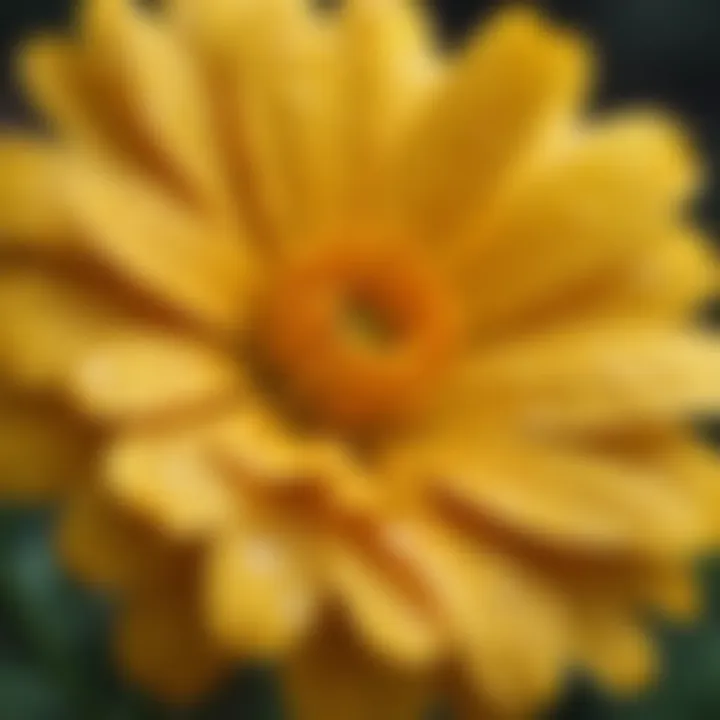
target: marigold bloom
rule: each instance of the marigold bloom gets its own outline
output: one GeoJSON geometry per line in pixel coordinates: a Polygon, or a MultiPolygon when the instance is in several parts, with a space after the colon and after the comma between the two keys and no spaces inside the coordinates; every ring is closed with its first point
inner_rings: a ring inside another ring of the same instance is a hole
{"type": "Polygon", "coordinates": [[[691,562],[717,540],[720,502],[716,459],[693,438],[688,422],[720,404],[720,347],[714,334],[691,327],[694,310],[715,290],[716,262],[685,212],[703,174],[678,124],[647,109],[590,118],[583,112],[592,81],[592,53],[578,37],[525,9],[504,10],[457,52],[442,52],[430,22],[410,0],[348,0],[332,11],[297,0],[167,0],[159,10],[140,9],[127,0],[86,0],[74,36],[36,38],[21,53],[20,76],[50,124],[50,137],[7,132],[0,145],[4,170],[0,187],[0,356],[5,400],[0,418],[0,475],[8,495],[61,498],[60,548],[74,570],[119,597],[117,648],[129,675],[171,701],[191,700],[205,692],[238,660],[276,660],[284,670],[289,703],[300,718],[415,718],[436,693],[448,692],[469,717],[518,717],[551,700],[568,669],[580,664],[617,689],[633,688],[650,676],[656,660],[642,621],[649,609],[689,617],[697,610],[691,562]]]}

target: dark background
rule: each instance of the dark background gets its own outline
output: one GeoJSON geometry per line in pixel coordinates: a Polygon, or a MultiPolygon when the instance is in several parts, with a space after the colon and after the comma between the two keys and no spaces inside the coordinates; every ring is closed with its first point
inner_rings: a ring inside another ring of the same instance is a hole
{"type": "MultiPolygon", "coordinates": [[[[113,674],[106,647],[107,611],[101,600],[73,585],[55,564],[47,536],[52,520],[46,512],[5,511],[0,512],[0,720],[152,720],[166,718],[271,720],[282,716],[270,673],[261,669],[241,672],[235,682],[207,707],[187,713],[170,712],[131,691],[113,674]]],[[[711,231],[720,226],[720,198],[716,176],[720,165],[720,0],[537,0],[536,4],[589,34],[604,55],[604,73],[597,103],[606,108],[628,102],[655,102],[683,115],[694,132],[711,169],[711,187],[697,210],[711,231]]],[[[710,720],[720,717],[720,562],[708,561],[699,570],[707,586],[708,608],[705,617],[692,628],[660,627],[668,664],[659,685],[633,701],[612,700],[579,681],[550,717],[557,720],[710,720]]],[[[21,123],[27,116],[13,88],[9,70],[13,46],[29,31],[68,23],[70,0],[0,0],[0,118],[21,123]]],[[[500,2],[477,0],[433,0],[449,38],[459,40],[472,24],[500,2]]]]}

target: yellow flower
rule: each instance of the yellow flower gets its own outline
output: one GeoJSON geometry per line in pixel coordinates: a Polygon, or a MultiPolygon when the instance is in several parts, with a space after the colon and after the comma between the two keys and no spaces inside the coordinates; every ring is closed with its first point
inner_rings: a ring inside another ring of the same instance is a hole
{"type": "Polygon", "coordinates": [[[7,132],[0,145],[3,170],[0,186],[0,365],[4,377],[0,435],[0,473],[7,495],[61,498],[60,547],[72,568],[119,598],[117,648],[128,675],[172,701],[195,699],[239,660],[272,660],[282,664],[290,705],[300,718],[415,718],[436,693],[447,692],[469,718],[524,715],[552,699],[568,669],[580,664],[616,689],[632,689],[651,675],[656,657],[642,621],[649,609],[687,618],[697,610],[691,562],[717,540],[720,500],[716,459],[694,439],[688,421],[720,404],[720,347],[715,336],[691,327],[694,310],[716,287],[716,263],[686,213],[702,176],[680,127],[643,108],[600,118],[583,113],[593,75],[591,53],[580,39],[526,9],[504,10],[457,52],[443,52],[428,20],[410,0],[349,0],[325,11],[299,0],[166,0],[161,10],[142,10],[127,0],[86,0],[73,37],[38,37],[23,50],[19,70],[30,95],[49,120],[52,138],[7,132]]]}

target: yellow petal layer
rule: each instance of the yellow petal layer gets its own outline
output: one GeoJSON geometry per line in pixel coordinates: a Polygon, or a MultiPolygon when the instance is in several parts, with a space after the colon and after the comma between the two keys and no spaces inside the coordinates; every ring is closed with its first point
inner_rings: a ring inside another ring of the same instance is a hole
{"type": "Polygon", "coordinates": [[[638,621],[621,609],[590,602],[587,607],[580,611],[580,624],[577,631],[578,650],[580,662],[590,669],[600,681],[616,692],[628,693],[635,692],[650,681],[657,674],[658,666],[657,652],[647,631],[643,630],[638,621]]]}
{"type": "Polygon", "coordinates": [[[592,294],[587,303],[581,301],[568,309],[572,318],[590,318],[633,320],[641,324],[657,319],[684,323],[702,308],[704,304],[718,293],[718,261],[710,240],[694,229],[683,228],[671,232],[633,260],[623,265],[620,271],[612,273],[602,285],[597,294],[592,294]]]}
{"type": "Polygon", "coordinates": [[[394,556],[393,537],[389,535],[379,547],[369,553],[370,547],[363,547],[362,541],[340,540],[333,542],[328,552],[328,566],[329,582],[341,604],[346,610],[353,626],[370,648],[384,660],[408,668],[421,668],[436,659],[442,645],[442,627],[428,599],[422,577],[418,578],[411,567],[409,577],[412,583],[408,586],[402,567],[392,566],[398,559],[394,556]]]}
{"type": "Polygon", "coordinates": [[[582,289],[625,258],[631,258],[663,236],[679,217],[679,198],[685,199],[696,184],[696,165],[682,131],[669,119],[644,113],[628,113],[579,131],[563,150],[522,177],[489,212],[478,216],[478,223],[467,226],[456,260],[470,305],[470,321],[478,332],[501,328],[526,315],[536,314],[543,305],[556,304],[582,289]]]}
{"type": "Polygon", "coordinates": [[[170,589],[139,601],[131,602],[122,609],[116,631],[116,650],[119,662],[127,677],[168,702],[182,704],[198,701],[209,694],[228,672],[229,662],[217,649],[203,628],[190,592],[182,588],[174,592],[170,589]]]}
{"type": "Polygon", "coordinates": [[[255,658],[272,658],[282,655],[299,642],[306,633],[315,618],[318,599],[314,576],[308,557],[291,534],[271,527],[249,526],[244,528],[236,528],[215,541],[208,557],[204,582],[206,613],[215,637],[222,646],[242,656],[251,656],[255,658]]]}
{"type": "Polygon", "coordinates": [[[30,41],[22,48],[19,60],[19,71],[26,91],[35,104],[48,116],[53,127],[71,142],[105,158],[116,158],[119,142],[118,128],[112,122],[111,115],[103,110],[103,96],[99,93],[93,80],[91,70],[81,50],[70,39],[54,36],[41,36],[30,41]]]}
{"type": "Polygon", "coordinates": [[[459,373],[456,412],[472,411],[471,406],[513,416],[528,428],[542,429],[602,426],[682,418],[694,413],[715,413],[720,405],[720,377],[717,372],[720,355],[720,346],[715,336],[698,331],[617,325],[613,327],[573,328],[538,336],[503,347],[470,365],[467,374],[459,373]]]}
{"type": "Polygon", "coordinates": [[[104,462],[104,474],[110,492],[122,501],[149,520],[159,524],[165,531],[181,538],[203,536],[224,526],[234,518],[241,508],[242,498],[238,498],[226,477],[206,458],[202,427],[195,432],[164,436],[142,434],[120,437],[109,449],[104,462]]]}
{"type": "Polygon", "coordinates": [[[539,133],[559,109],[576,104],[581,77],[586,74],[587,57],[577,42],[546,26],[533,11],[515,8],[501,13],[486,25],[450,70],[444,87],[421,116],[417,128],[410,132],[396,181],[404,196],[404,204],[413,223],[413,233],[446,244],[460,222],[465,222],[467,214],[484,208],[517,162],[539,139],[539,133]]]}
{"type": "Polygon", "coordinates": [[[249,259],[241,238],[227,234],[227,228],[205,223],[156,187],[128,174],[99,169],[88,164],[78,164],[68,170],[66,180],[70,206],[85,245],[102,260],[110,263],[123,275],[143,289],[191,315],[192,319],[223,330],[237,327],[246,315],[250,272],[249,259]]]}
{"type": "Polygon", "coordinates": [[[86,0],[82,22],[83,39],[86,45],[87,59],[105,85],[112,86],[117,98],[122,98],[123,119],[131,126],[137,139],[137,151],[149,156],[136,159],[141,163],[159,161],[164,164],[172,179],[178,181],[184,189],[193,193],[208,207],[218,209],[218,205],[227,199],[208,103],[198,72],[169,23],[164,23],[127,0],[86,0]]]}
{"type": "Polygon", "coordinates": [[[86,582],[125,595],[145,593],[160,586],[170,578],[182,576],[186,569],[186,558],[178,551],[173,552],[157,533],[118,505],[99,488],[91,487],[75,493],[64,509],[58,531],[59,550],[68,568],[86,582]]]}
{"type": "Polygon", "coordinates": [[[36,501],[71,491],[89,481],[94,444],[92,436],[79,421],[57,407],[46,403],[0,396],[0,490],[5,498],[36,501]]]}
{"type": "Polygon", "coordinates": [[[74,279],[33,267],[11,267],[0,273],[0,370],[13,382],[29,388],[58,388],[63,386],[72,368],[79,358],[109,333],[126,323],[128,316],[113,298],[90,287],[84,288],[74,279]]]}
{"type": "Polygon", "coordinates": [[[698,546],[706,532],[704,518],[689,496],[667,482],[659,472],[645,471],[630,465],[561,448],[544,448],[530,441],[506,443],[499,439],[491,446],[481,442],[463,451],[441,454],[418,471],[432,484],[434,496],[444,502],[447,511],[473,518],[477,529],[502,529],[516,539],[525,539],[533,546],[561,548],[570,553],[615,553],[620,552],[679,553],[698,546]]]}
{"type": "Polygon", "coordinates": [[[569,654],[568,630],[561,602],[540,580],[520,564],[464,536],[443,530],[433,525],[404,525],[398,550],[431,587],[440,620],[449,639],[451,661],[460,671],[466,685],[479,702],[511,717],[518,717],[553,696],[559,687],[569,654]]]}
{"type": "Polygon", "coordinates": [[[340,85],[339,102],[343,182],[347,184],[347,197],[343,199],[350,211],[363,212],[382,210],[389,190],[390,167],[398,145],[412,118],[429,98],[440,74],[439,55],[433,45],[428,18],[424,17],[417,4],[407,0],[387,0],[383,1],[350,0],[345,3],[339,20],[338,39],[338,81],[340,85]]]}
{"type": "Polygon", "coordinates": [[[110,421],[126,421],[139,420],[176,413],[229,402],[239,391],[239,376],[232,359],[191,339],[158,331],[138,331],[119,335],[102,343],[81,359],[70,380],[71,391],[79,407],[91,415],[110,421]]]}
{"type": "Polygon", "coordinates": [[[59,152],[54,146],[21,134],[6,133],[0,136],[0,165],[2,172],[0,179],[0,244],[5,245],[27,247],[64,247],[67,243],[68,229],[67,218],[58,199],[57,185],[61,181],[59,152]]]}
{"type": "Polygon", "coordinates": [[[369,657],[334,627],[323,627],[297,652],[286,662],[282,676],[287,699],[288,710],[296,720],[336,720],[341,717],[347,720],[418,720],[427,709],[432,698],[432,684],[424,674],[404,674],[379,664],[375,658],[369,657]]]}

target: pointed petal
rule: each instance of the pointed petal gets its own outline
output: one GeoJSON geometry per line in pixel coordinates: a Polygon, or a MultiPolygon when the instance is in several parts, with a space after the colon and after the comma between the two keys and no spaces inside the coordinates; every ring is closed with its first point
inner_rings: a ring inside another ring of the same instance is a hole
{"type": "Polygon", "coordinates": [[[650,247],[679,217],[679,198],[686,199],[697,184],[695,162],[682,131],[672,120],[644,113],[628,113],[581,131],[553,162],[548,161],[525,175],[476,225],[468,227],[455,260],[472,309],[470,321],[478,332],[492,330],[572,295],[622,261],[650,247]]]}
{"type": "Polygon", "coordinates": [[[346,201],[356,212],[379,211],[390,188],[389,166],[395,150],[414,115],[430,96],[440,74],[439,54],[433,44],[429,20],[411,0],[387,0],[383,1],[349,0],[344,6],[339,22],[339,82],[341,87],[340,108],[344,148],[343,181],[349,182],[346,201]]]}
{"type": "Polygon", "coordinates": [[[64,210],[58,199],[57,187],[62,178],[59,151],[51,144],[17,133],[5,133],[0,138],[0,166],[2,170],[0,177],[0,243],[5,245],[34,248],[58,248],[68,245],[68,224],[64,210]]]}
{"type": "Polygon", "coordinates": [[[447,532],[431,525],[404,525],[398,550],[403,556],[428,583],[451,645],[451,656],[456,662],[467,685],[478,701],[508,717],[519,717],[555,695],[564,673],[569,655],[568,628],[560,599],[525,567],[465,537],[447,532]]]}
{"type": "Polygon", "coordinates": [[[232,359],[196,341],[182,336],[139,330],[114,336],[91,350],[73,370],[70,382],[70,390],[78,406],[90,415],[113,421],[143,420],[149,417],[199,409],[199,407],[220,403],[229,403],[239,392],[239,374],[232,359]]]}
{"type": "Polygon", "coordinates": [[[430,602],[428,591],[423,577],[396,556],[393,535],[389,532],[387,536],[377,537],[374,544],[368,537],[364,540],[338,539],[328,551],[328,581],[339,601],[346,611],[352,625],[372,651],[385,661],[407,668],[422,668],[436,659],[442,645],[443,637],[441,624],[430,602]]]}
{"type": "Polygon", "coordinates": [[[59,551],[68,568],[85,582],[128,596],[153,589],[184,572],[185,559],[182,553],[173,552],[160,536],[109,497],[100,489],[93,487],[75,493],[64,509],[58,530],[59,551]]]}
{"type": "Polygon", "coordinates": [[[461,55],[449,73],[446,83],[421,117],[418,126],[410,132],[397,180],[398,186],[406,189],[404,203],[417,235],[445,243],[468,213],[483,210],[510,170],[533,145],[550,119],[563,112],[560,108],[575,107],[588,60],[584,49],[576,41],[547,26],[532,11],[515,8],[499,13],[461,55]]]}
{"type": "Polygon", "coordinates": [[[351,516],[362,513],[375,504],[377,495],[374,479],[367,474],[345,446],[330,440],[300,438],[282,425],[267,409],[247,403],[217,425],[210,440],[212,456],[240,482],[249,484],[264,493],[277,493],[276,499],[297,490],[307,490],[312,499],[312,508],[320,513],[328,511],[336,515],[347,513],[351,516]]]}
{"type": "Polygon", "coordinates": [[[0,400],[0,494],[6,500],[37,501],[72,491],[89,480],[94,446],[92,434],[76,419],[53,404],[3,396],[0,400]]]}
{"type": "Polygon", "coordinates": [[[589,603],[581,612],[577,633],[579,661],[586,667],[604,684],[614,691],[624,693],[635,692],[646,684],[657,674],[658,666],[657,651],[649,635],[627,611],[595,603],[589,603]]]}
{"type": "Polygon", "coordinates": [[[207,226],[155,187],[129,175],[104,171],[86,164],[68,168],[67,187],[72,213],[87,246],[103,260],[111,263],[125,276],[191,316],[195,320],[226,330],[237,326],[245,314],[250,272],[249,260],[241,240],[212,225],[207,226]]]}
{"type": "Polygon", "coordinates": [[[295,720],[335,720],[341,717],[347,720],[417,720],[424,716],[432,698],[432,683],[426,674],[409,673],[405,674],[380,664],[331,627],[323,627],[297,652],[286,662],[282,676],[289,710],[295,720]]]}
{"type": "Polygon", "coordinates": [[[101,339],[128,321],[129,314],[108,294],[83,286],[70,276],[64,277],[37,267],[22,267],[7,266],[0,275],[0,369],[14,383],[33,388],[62,388],[76,360],[101,339]]]}
{"type": "Polygon", "coordinates": [[[660,473],[562,448],[544,447],[529,440],[522,443],[497,440],[491,444],[478,443],[463,450],[441,451],[421,469],[432,486],[434,495],[446,512],[459,513],[477,527],[500,530],[535,547],[555,548],[572,553],[607,554],[639,552],[662,556],[668,553],[680,554],[697,547],[705,531],[703,519],[686,494],[666,482],[660,473]]]}
{"type": "Polygon", "coordinates": [[[289,531],[258,525],[235,529],[216,539],[209,554],[204,577],[206,615],[215,638],[222,646],[242,656],[251,656],[257,659],[278,657],[288,651],[304,637],[315,619],[318,603],[316,577],[308,555],[289,531]]]}
{"type": "Polygon", "coordinates": [[[221,528],[234,518],[241,508],[242,500],[226,478],[216,469],[205,455],[203,428],[196,428],[194,432],[157,437],[152,434],[130,435],[121,438],[112,445],[104,461],[104,472],[109,491],[117,498],[131,507],[138,513],[161,526],[168,532],[181,538],[193,538],[202,537],[221,528]]]}
{"type": "Polygon", "coordinates": [[[337,177],[337,132],[336,128],[337,92],[333,85],[336,63],[336,39],[331,29],[310,15],[307,6],[296,0],[270,0],[251,6],[236,40],[236,74],[232,87],[237,88],[235,96],[231,96],[229,109],[233,120],[231,146],[237,148],[238,162],[257,211],[257,221],[274,242],[282,246],[305,238],[327,222],[336,209],[337,177]],[[291,80],[288,74],[288,67],[293,67],[291,80]]]}
{"type": "Polygon", "coordinates": [[[696,413],[714,413],[720,404],[720,377],[717,372],[720,355],[720,344],[714,335],[697,331],[631,326],[572,328],[527,339],[488,354],[458,377],[457,391],[449,394],[456,410],[493,407],[523,423],[548,430],[554,428],[601,427],[619,423],[628,424],[651,420],[668,420],[696,413]]]}
{"type": "Polygon", "coordinates": [[[25,89],[30,98],[48,117],[52,125],[71,141],[107,156],[113,156],[112,141],[108,133],[108,118],[102,111],[102,99],[96,95],[88,65],[85,61],[81,49],[66,38],[54,36],[41,36],[31,40],[22,48],[19,58],[19,73],[25,89]]]}
{"type": "Polygon", "coordinates": [[[647,602],[651,608],[658,611],[662,616],[671,620],[685,623],[697,621],[700,617],[704,607],[702,586],[693,563],[675,563],[665,567],[661,567],[651,573],[648,583],[647,602]]]}
{"type": "Polygon", "coordinates": [[[613,273],[589,299],[588,303],[576,303],[570,311],[572,318],[597,318],[604,322],[615,318],[644,324],[653,319],[685,322],[701,309],[717,293],[719,264],[711,242],[696,230],[683,228],[672,232],[637,257],[624,264],[619,272],[613,273]]]}
{"type": "Polygon", "coordinates": [[[139,144],[138,151],[145,151],[149,158],[139,158],[140,162],[153,160],[153,153],[159,153],[167,168],[185,188],[198,196],[208,207],[217,208],[219,203],[228,202],[208,102],[198,72],[169,23],[164,23],[127,0],[87,0],[82,20],[83,37],[86,43],[88,57],[105,83],[111,85],[118,96],[122,97],[126,122],[133,125],[139,144]]]}
{"type": "Polygon", "coordinates": [[[168,589],[163,593],[157,593],[150,597],[130,603],[122,609],[116,633],[115,644],[120,666],[129,680],[138,684],[170,703],[185,704],[195,702],[208,695],[229,671],[229,661],[219,652],[204,629],[197,608],[193,607],[192,593],[168,589]]]}

